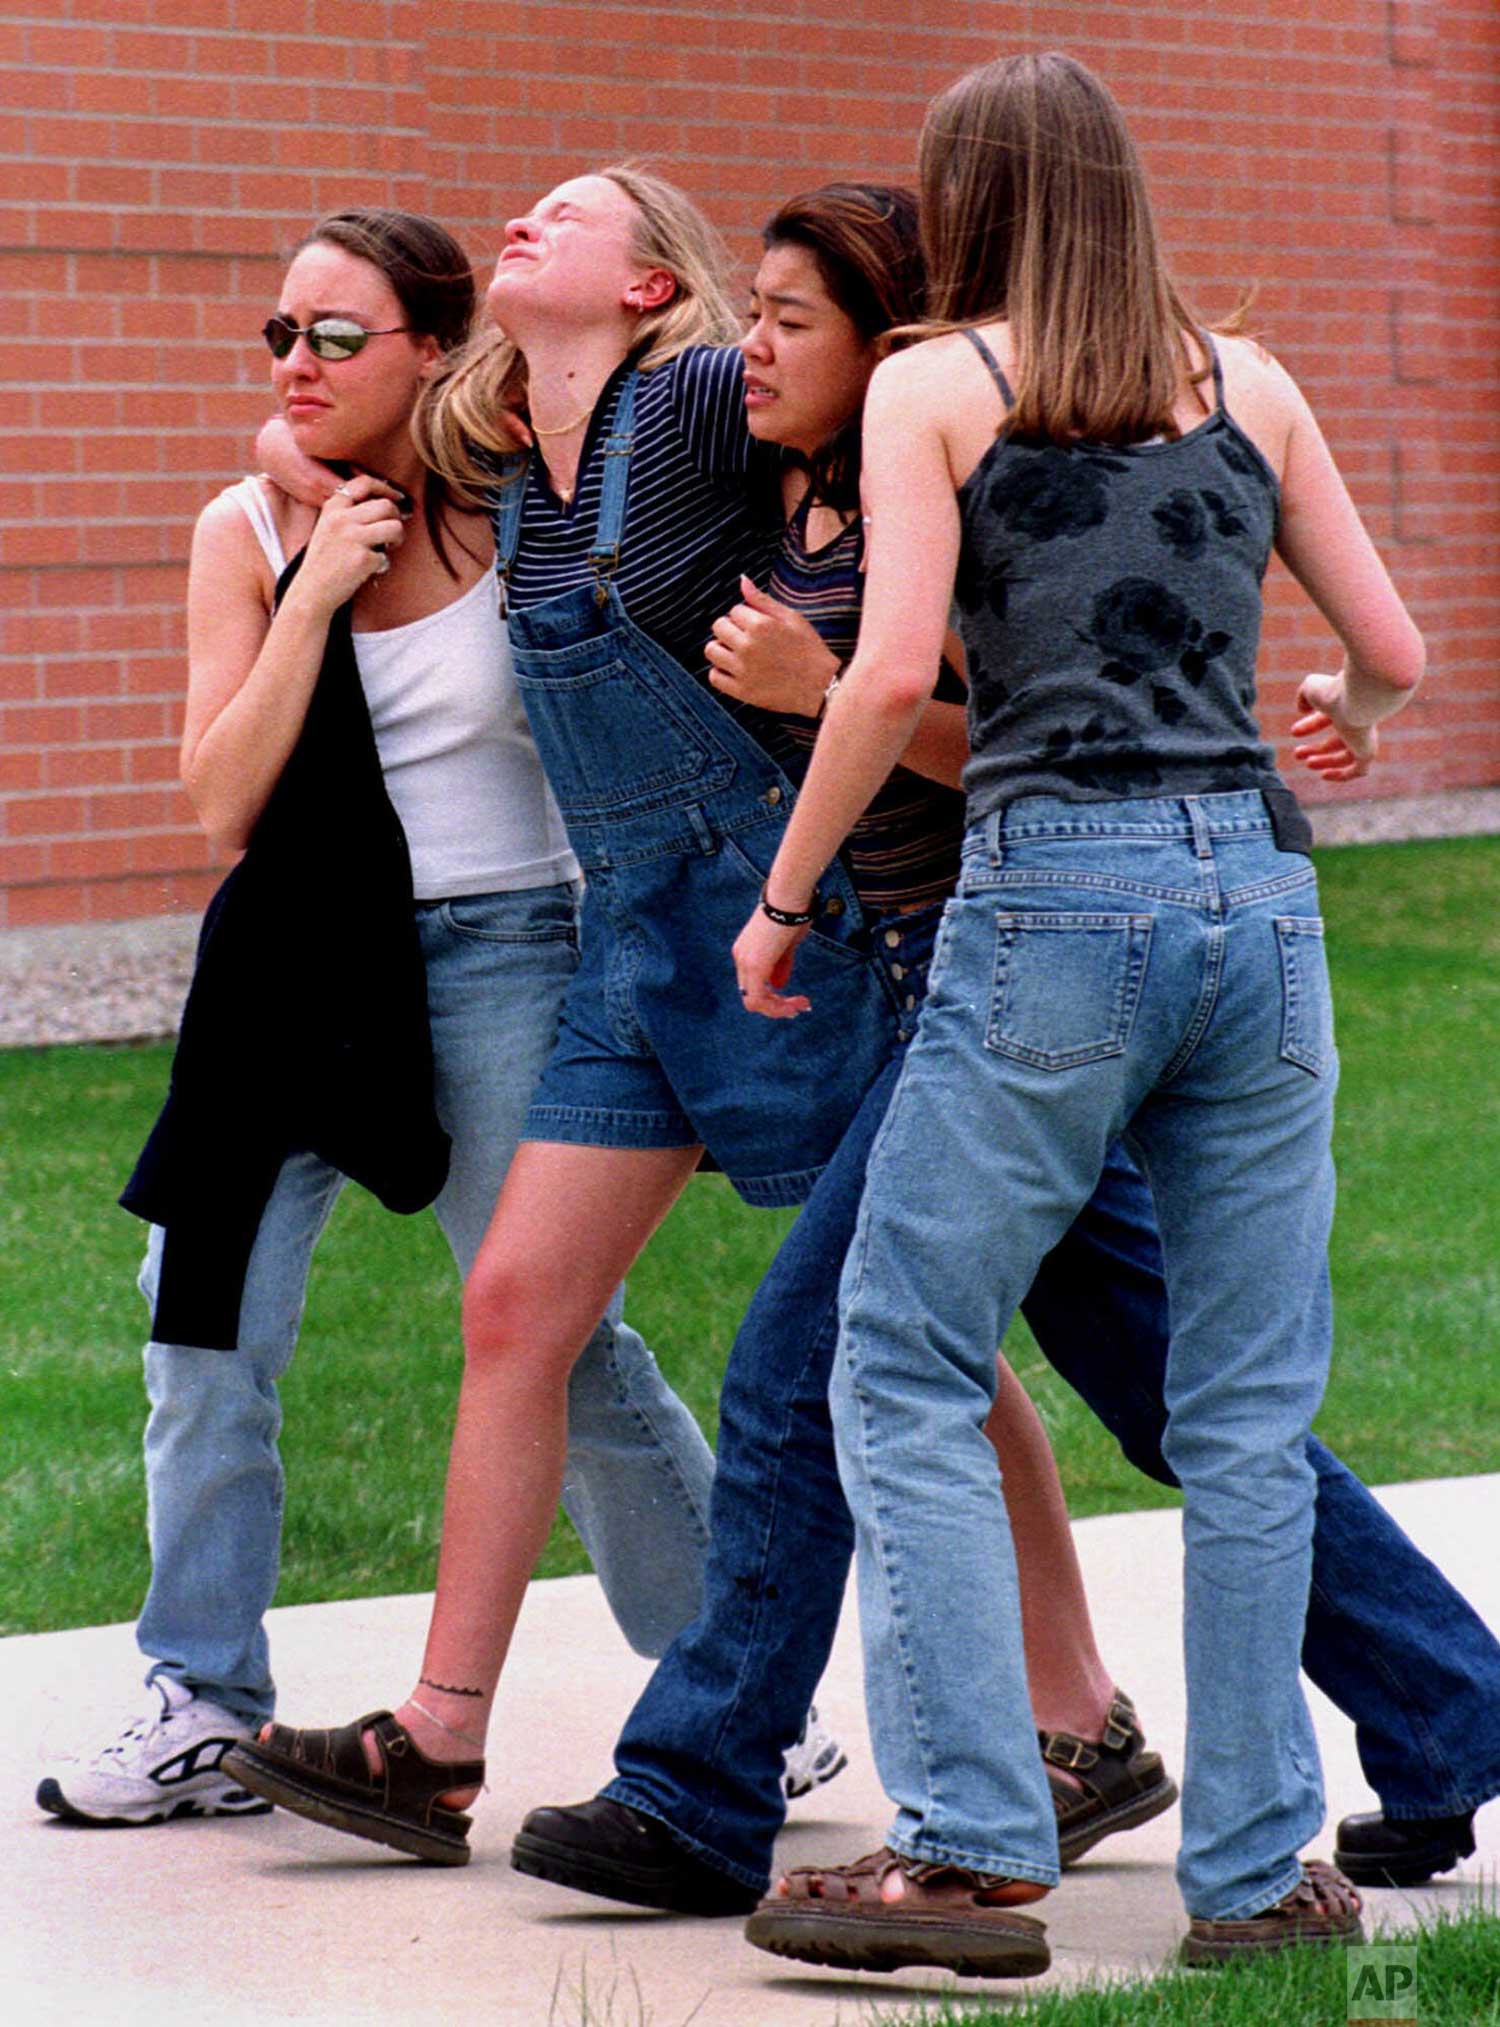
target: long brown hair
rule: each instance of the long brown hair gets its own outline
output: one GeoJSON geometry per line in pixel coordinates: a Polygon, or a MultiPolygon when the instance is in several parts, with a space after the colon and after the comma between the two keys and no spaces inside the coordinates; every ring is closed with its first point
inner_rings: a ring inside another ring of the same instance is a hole
{"type": "MultiPolygon", "coordinates": [[[[900,186],[871,183],[834,182],[786,201],[768,222],[761,235],[766,249],[793,244],[809,253],[831,300],[851,321],[861,339],[869,345],[894,326],[909,324],[922,316],[925,304],[925,281],[915,193],[900,186]]],[[[844,512],[858,507],[862,418],[857,413],[811,460],[811,497],[844,512]]]]}
{"type": "Polygon", "coordinates": [[[1004,317],[1010,324],[1017,358],[1016,405],[1007,423],[1016,433],[1062,442],[1079,438],[1124,443],[1176,432],[1171,414],[1184,378],[1201,379],[1184,335],[1196,322],[1165,267],[1143,171],[1119,106],[1100,79],[1073,58],[1054,52],[999,59],[966,74],[931,102],[919,145],[921,223],[928,268],[930,316],[947,329],[1004,317]]]}
{"type": "MultiPolygon", "coordinates": [[[[364,260],[379,271],[394,292],[413,334],[432,337],[444,354],[454,354],[467,341],[473,320],[476,295],[472,263],[457,241],[441,225],[426,216],[383,207],[359,207],[327,215],[315,225],[300,245],[329,244],[364,260]]],[[[424,519],[437,557],[451,576],[458,575],[445,546],[442,523],[450,489],[436,473],[423,490],[424,519]]]]}
{"type": "MultiPolygon", "coordinates": [[[[666,302],[639,315],[634,353],[641,370],[659,367],[691,344],[733,342],[740,327],[727,287],[728,258],[718,234],[692,200],[668,181],[636,165],[620,163],[597,171],[624,191],[636,208],[631,251],[638,262],[668,271],[677,285],[666,302]]],[[[527,400],[525,360],[512,340],[494,327],[481,332],[437,372],[420,393],[412,426],[421,456],[463,497],[475,504],[496,481],[495,460],[520,448],[507,420],[509,413],[525,415],[527,400]]]]}

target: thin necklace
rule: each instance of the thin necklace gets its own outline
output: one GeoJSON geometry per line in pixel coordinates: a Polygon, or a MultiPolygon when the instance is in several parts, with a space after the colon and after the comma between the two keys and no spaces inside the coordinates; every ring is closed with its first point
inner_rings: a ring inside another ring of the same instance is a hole
{"type": "Polygon", "coordinates": [[[588,421],[592,414],[595,403],[591,402],[588,407],[582,411],[567,424],[545,429],[537,425],[532,420],[529,424],[532,434],[539,438],[554,437],[569,433],[588,421]]]}

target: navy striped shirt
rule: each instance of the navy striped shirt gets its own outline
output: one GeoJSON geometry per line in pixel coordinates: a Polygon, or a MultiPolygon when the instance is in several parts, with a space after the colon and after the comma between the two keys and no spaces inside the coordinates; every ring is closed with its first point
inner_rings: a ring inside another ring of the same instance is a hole
{"type": "MultiPolygon", "coordinates": [[[[897,766],[853,828],[844,850],[860,900],[876,911],[910,907],[948,898],[957,880],[964,823],[964,798],[960,792],[897,766]]],[[[858,636],[863,590],[863,530],[857,518],[816,551],[807,547],[808,498],[786,524],[784,543],[772,569],[770,595],[803,615],[843,666],[852,658],[858,636]]],[[[776,715],[741,705],[735,712],[795,784],[803,781],[818,730],[815,720],[776,715]]],[[[963,702],[968,694],[959,676],[944,664],[935,693],[944,702],[963,702]]]]}
{"type": "MultiPolygon", "coordinates": [[[[642,375],[636,398],[635,439],[616,586],[631,621],[696,676],[706,673],[704,650],[714,620],[739,600],[742,571],[764,585],[780,537],[779,452],[750,438],[744,419],[743,360],[738,348],[695,346],[642,375]]],[[[596,537],[604,461],[595,448],[611,427],[630,362],[626,360],[610,379],[596,404],[583,445],[574,499],[564,504],[551,488],[541,457],[531,459],[518,551],[509,584],[510,603],[521,609],[595,581],[588,555],[596,537]]]]}

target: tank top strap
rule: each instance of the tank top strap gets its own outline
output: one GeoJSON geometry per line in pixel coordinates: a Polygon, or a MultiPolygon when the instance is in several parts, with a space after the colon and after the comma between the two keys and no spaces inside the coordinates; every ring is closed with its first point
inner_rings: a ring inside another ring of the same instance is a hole
{"type": "Polygon", "coordinates": [[[228,496],[234,499],[246,516],[271,569],[273,577],[279,580],[286,567],[286,556],[262,486],[256,477],[247,477],[226,490],[228,496]]]}
{"type": "Polygon", "coordinates": [[[1218,350],[1211,333],[1205,329],[1199,329],[1196,334],[1205,347],[1212,370],[1212,376],[1217,408],[1227,411],[1222,364],[1218,350]]]}
{"type": "Polygon", "coordinates": [[[1015,398],[1009,383],[992,350],[976,329],[965,326],[962,333],[973,345],[995,383],[1008,410],[1015,406],[1015,398]]]}

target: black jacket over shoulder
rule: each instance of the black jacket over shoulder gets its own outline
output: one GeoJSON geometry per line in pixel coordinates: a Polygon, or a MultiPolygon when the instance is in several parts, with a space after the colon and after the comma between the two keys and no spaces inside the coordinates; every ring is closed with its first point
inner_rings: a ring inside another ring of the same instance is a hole
{"type": "MultiPolygon", "coordinates": [[[[206,913],[165,1104],[120,1201],[126,1208],[166,1229],[152,1334],[156,1341],[233,1350],[246,1269],[264,1209],[286,1156],[307,1149],[367,1187],[391,1210],[413,1213],[432,1202],[446,1179],[450,1144],[435,1115],[424,963],[415,925],[410,853],[386,788],[354,655],[348,605],[336,613],[303,729],[240,861],[218,889],[206,913]]],[[[277,583],[278,603],[302,560],[298,555],[277,583]]]]}

